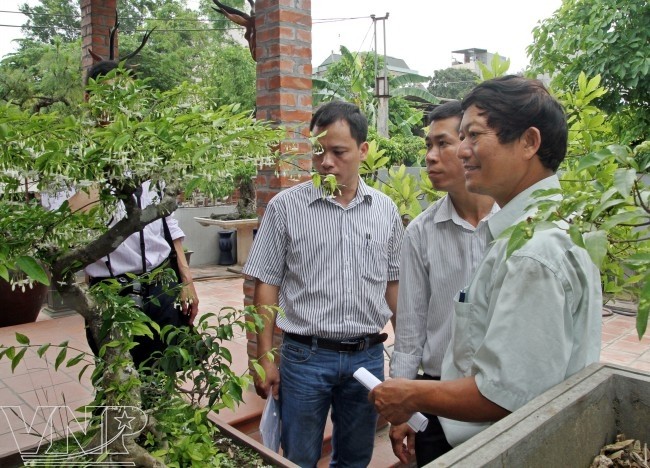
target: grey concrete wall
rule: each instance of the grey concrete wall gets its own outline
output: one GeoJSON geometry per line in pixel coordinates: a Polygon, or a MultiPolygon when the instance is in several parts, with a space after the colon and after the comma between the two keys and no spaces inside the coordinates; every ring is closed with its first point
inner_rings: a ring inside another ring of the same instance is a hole
{"type": "Polygon", "coordinates": [[[193,217],[210,217],[211,214],[224,214],[231,213],[235,211],[234,205],[217,205],[219,206],[201,207],[184,207],[178,208],[174,215],[185,234],[184,247],[194,251],[191,258],[191,266],[213,265],[218,263],[219,254],[218,237],[218,231],[222,230],[217,226],[201,226],[193,217]]]}
{"type": "Polygon", "coordinates": [[[430,468],[439,467],[497,468],[510,467],[542,468],[555,467],[587,467],[599,452],[603,445],[613,443],[617,434],[622,433],[629,439],[637,439],[643,442],[650,440],[650,373],[620,367],[596,363],[557,385],[506,417],[426,466],[430,468]]]}

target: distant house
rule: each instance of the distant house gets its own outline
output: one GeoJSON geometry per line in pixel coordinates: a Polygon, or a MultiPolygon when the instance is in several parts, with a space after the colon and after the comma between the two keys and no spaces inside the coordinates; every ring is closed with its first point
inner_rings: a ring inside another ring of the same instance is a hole
{"type": "MultiPolygon", "coordinates": [[[[396,57],[386,56],[387,68],[389,75],[394,76],[398,76],[406,74],[417,74],[418,72],[409,68],[404,60],[396,57]]],[[[323,77],[329,67],[340,60],[342,56],[339,54],[331,53],[314,71],[314,76],[319,77],[323,77]]],[[[370,55],[374,57],[374,52],[363,52],[360,54],[370,55]]]]}
{"type": "MultiPolygon", "coordinates": [[[[453,56],[452,65],[453,68],[463,68],[468,69],[479,75],[480,75],[480,69],[478,63],[479,62],[489,66],[492,59],[496,54],[490,53],[485,49],[473,48],[452,51],[453,56]]],[[[499,56],[502,61],[508,60],[505,58],[507,57],[499,56]]]]}

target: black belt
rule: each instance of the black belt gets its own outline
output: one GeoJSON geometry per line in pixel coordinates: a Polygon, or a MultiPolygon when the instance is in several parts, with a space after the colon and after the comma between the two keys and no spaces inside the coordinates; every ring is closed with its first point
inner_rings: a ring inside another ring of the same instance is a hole
{"type": "MultiPolygon", "coordinates": [[[[351,352],[360,351],[366,348],[366,342],[368,343],[368,347],[385,342],[388,336],[386,333],[376,333],[342,340],[336,340],[321,338],[316,338],[317,347],[339,352],[351,352]]],[[[307,345],[312,345],[314,337],[310,336],[299,335],[291,333],[285,333],[285,336],[299,343],[307,345]]]]}

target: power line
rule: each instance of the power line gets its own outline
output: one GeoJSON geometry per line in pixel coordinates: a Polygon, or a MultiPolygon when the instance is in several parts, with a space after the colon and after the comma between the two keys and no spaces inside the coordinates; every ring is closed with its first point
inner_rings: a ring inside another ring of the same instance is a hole
{"type": "MultiPolygon", "coordinates": [[[[189,29],[162,29],[156,28],[154,32],[185,32],[212,31],[242,30],[244,29],[240,27],[230,27],[228,28],[211,28],[189,29]]],[[[0,27],[26,28],[27,29],[60,29],[68,31],[78,31],[78,28],[72,28],[61,26],[54,25],[50,26],[32,26],[10,25],[0,24],[0,27]]],[[[133,33],[142,32],[148,32],[148,29],[137,29],[132,31],[133,33]]]]}
{"type": "MultiPolygon", "coordinates": [[[[128,20],[149,21],[174,21],[197,22],[212,22],[213,20],[206,18],[164,18],[131,16],[133,17],[121,17],[120,19],[128,20]]],[[[36,12],[25,13],[20,11],[4,10],[0,10],[0,13],[21,14],[29,17],[33,16],[50,17],[73,18],[80,19],[81,15],[72,15],[49,13],[34,13],[36,12]]],[[[359,17],[348,17],[330,18],[312,19],[312,24],[321,24],[333,22],[340,22],[353,20],[366,19],[371,16],[361,16],[359,17]]]]}

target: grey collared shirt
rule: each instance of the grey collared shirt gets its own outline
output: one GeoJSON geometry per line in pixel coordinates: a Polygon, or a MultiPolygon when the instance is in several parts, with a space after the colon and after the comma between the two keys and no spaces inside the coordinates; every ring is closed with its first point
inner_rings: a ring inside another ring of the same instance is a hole
{"type": "Polygon", "coordinates": [[[286,332],[335,339],[348,338],[381,331],[392,315],[385,298],[387,281],[399,280],[399,256],[403,232],[403,227],[397,208],[390,198],[359,180],[357,194],[347,207],[342,206],[310,182],[303,183],[279,193],[269,202],[243,272],[265,283],[280,287],[280,306],[285,312],[277,316],[277,325],[286,332]]]}
{"type": "Polygon", "coordinates": [[[421,365],[426,374],[439,377],[444,354],[451,337],[451,326],[454,307],[454,298],[462,288],[466,286],[484,255],[490,236],[486,220],[498,210],[498,204],[494,204],[490,213],[475,227],[460,217],[447,194],[413,220],[406,229],[401,254],[400,281],[394,351],[391,358],[390,373],[393,378],[415,378],[421,365]]]}

